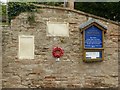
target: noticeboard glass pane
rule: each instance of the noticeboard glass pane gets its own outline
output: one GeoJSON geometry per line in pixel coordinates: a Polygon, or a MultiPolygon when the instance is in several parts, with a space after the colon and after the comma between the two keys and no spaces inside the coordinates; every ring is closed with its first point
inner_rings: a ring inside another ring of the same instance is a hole
{"type": "Polygon", "coordinates": [[[102,58],[102,51],[86,51],[86,59],[95,59],[102,58]]]}
{"type": "Polygon", "coordinates": [[[91,26],[91,27],[85,30],[85,40],[84,45],[85,43],[85,48],[102,48],[103,47],[102,44],[102,30],[101,30],[95,26],[91,26]]]}

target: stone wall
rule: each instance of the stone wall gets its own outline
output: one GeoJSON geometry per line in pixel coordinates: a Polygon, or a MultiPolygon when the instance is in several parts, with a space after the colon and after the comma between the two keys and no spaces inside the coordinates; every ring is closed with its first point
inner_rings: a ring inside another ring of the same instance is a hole
{"type": "Polygon", "coordinates": [[[2,44],[3,52],[3,62],[2,60],[3,66],[3,88],[25,88],[32,87],[30,88],[43,87],[47,87],[68,88],[97,87],[118,87],[118,25],[114,23],[107,21],[108,20],[98,19],[98,21],[99,21],[108,27],[108,29],[106,33],[105,34],[105,42],[104,40],[105,48],[104,52],[105,54],[105,60],[101,62],[91,63],[84,63],[82,60],[82,35],[80,32],[79,27],[80,25],[88,20],[88,16],[78,12],[62,9],[61,10],[56,8],[50,8],[46,7],[48,8],[38,8],[38,12],[35,13],[35,21],[36,21],[33,25],[29,25],[28,20],[27,22],[28,13],[22,13],[13,20],[11,21],[11,25],[10,30],[3,30],[3,46],[2,44]],[[35,58],[34,60],[30,59],[21,59],[23,60],[18,59],[18,36],[20,35],[34,35],[35,37],[35,58]],[[68,22],[69,24],[69,37],[61,37],[57,36],[55,37],[51,36],[47,36],[46,31],[47,21],[60,22],[68,22]],[[63,57],[61,57],[59,62],[57,62],[55,58],[52,55],[52,48],[55,46],[59,46],[63,48],[64,49],[64,53],[63,57]]]}
{"type": "Polygon", "coordinates": [[[2,27],[0,25],[0,90],[2,87],[2,27]]]}

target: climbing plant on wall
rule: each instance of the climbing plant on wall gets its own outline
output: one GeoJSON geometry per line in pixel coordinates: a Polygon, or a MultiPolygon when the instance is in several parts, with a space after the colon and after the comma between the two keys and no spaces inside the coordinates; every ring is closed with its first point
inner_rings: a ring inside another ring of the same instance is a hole
{"type": "Polygon", "coordinates": [[[65,2],[59,2],[60,1],[58,0],[58,2],[57,1],[55,2],[49,2],[51,1],[47,2],[34,2],[32,3],[39,4],[47,5],[56,6],[63,6],[63,3],[65,2]]]}
{"type": "Polygon", "coordinates": [[[10,23],[11,19],[13,19],[14,18],[22,12],[32,12],[36,11],[36,7],[31,3],[27,3],[13,2],[9,2],[8,5],[8,18],[10,23]]]}
{"type": "Polygon", "coordinates": [[[2,15],[2,22],[5,22],[6,20],[6,5],[1,5],[0,8],[3,8],[1,9],[2,11],[1,13],[0,11],[0,15],[2,15]]]}
{"type": "Polygon", "coordinates": [[[8,16],[9,22],[22,12],[29,12],[32,14],[28,17],[28,20],[31,24],[31,21],[34,21],[33,19],[34,19],[33,15],[34,17],[34,14],[30,12],[34,12],[37,11],[36,6],[33,5],[33,3],[38,4],[53,5],[54,6],[59,6],[64,2],[25,2],[27,3],[23,2],[25,3],[21,2],[9,2],[8,5],[8,16]]]}

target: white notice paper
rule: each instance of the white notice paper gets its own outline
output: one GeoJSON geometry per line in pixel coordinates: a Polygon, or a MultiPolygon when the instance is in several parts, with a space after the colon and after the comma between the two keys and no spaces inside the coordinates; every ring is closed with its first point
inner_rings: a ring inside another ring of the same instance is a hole
{"type": "Polygon", "coordinates": [[[90,57],[91,59],[95,59],[100,56],[99,52],[86,52],[86,57],[90,57]]]}

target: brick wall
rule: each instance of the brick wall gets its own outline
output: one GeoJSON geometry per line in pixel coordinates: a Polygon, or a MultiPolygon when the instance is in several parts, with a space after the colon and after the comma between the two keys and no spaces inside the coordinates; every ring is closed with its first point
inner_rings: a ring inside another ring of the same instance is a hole
{"type": "Polygon", "coordinates": [[[6,88],[27,88],[29,87],[34,88],[39,87],[45,87],[68,88],[97,87],[118,87],[118,25],[116,24],[100,18],[99,21],[108,27],[108,29],[105,35],[105,42],[104,40],[105,48],[104,52],[105,54],[105,59],[103,62],[89,63],[84,63],[82,60],[82,35],[80,32],[79,27],[80,25],[88,20],[88,18],[87,14],[85,15],[79,13],[71,10],[50,8],[38,8],[38,12],[36,13],[35,14],[35,21],[37,22],[32,25],[29,25],[28,20],[27,22],[28,13],[22,13],[13,20],[12,19],[11,25],[9,30],[3,30],[2,37],[3,35],[3,46],[2,44],[3,52],[3,62],[2,60],[3,66],[3,87],[6,88]],[[33,60],[22,59],[22,60],[18,59],[18,36],[22,34],[23,35],[34,35],[35,37],[35,59],[33,60]],[[62,37],[56,36],[58,37],[47,36],[46,31],[46,27],[47,21],[58,22],[68,22],[69,24],[69,37],[62,37]],[[63,57],[61,57],[59,62],[57,62],[55,58],[52,55],[52,48],[55,46],[59,46],[63,48],[64,49],[64,53],[63,57]]]}

